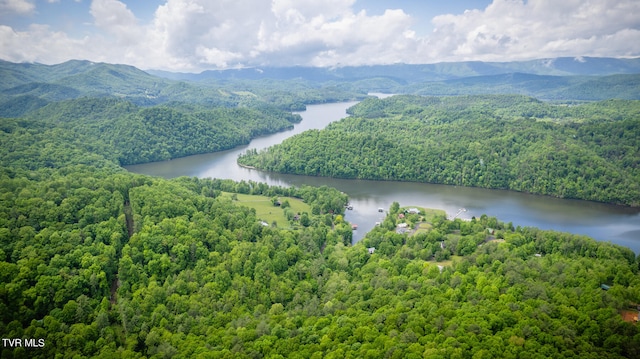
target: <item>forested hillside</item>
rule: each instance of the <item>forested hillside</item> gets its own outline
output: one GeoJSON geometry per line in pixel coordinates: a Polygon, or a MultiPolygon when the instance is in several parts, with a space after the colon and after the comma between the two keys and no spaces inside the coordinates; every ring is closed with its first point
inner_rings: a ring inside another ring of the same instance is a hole
{"type": "Polygon", "coordinates": [[[325,224],[324,213],[311,215],[308,223],[299,225],[297,230],[284,230],[262,226],[253,209],[234,204],[231,199],[217,199],[221,190],[276,195],[299,196],[312,206],[324,207],[323,202],[335,197],[339,206],[331,211],[344,209],[344,199],[338,192],[327,189],[305,188],[299,190],[271,188],[254,184],[186,179],[168,181],[87,166],[71,166],[58,170],[40,170],[18,177],[4,169],[1,181],[0,284],[1,332],[4,338],[44,338],[46,345],[41,349],[1,349],[3,358],[26,357],[52,358],[56,355],[90,357],[100,355],[124,357],[191,355],[199,351],[214,352],[208,339],[212,330],[224,329],[227,324],[263,308],[270,309],[274,303],[290,303],[295,291],[303,292],[297,273],[305,274],[319,258],[320,248],[343,241],[338,233],[350,233],[351,229],[339,224],[332,230],[332,216],[325,224]]]}
{"type": "Polygon", "coordinates": [[[182,178],[166,180],[127,173],[117,169],[73,165],[55,169],[3,168],[0,189],[0,308],[0,333],[6,338],[44,339],[44,348],[1,348],[2,358],[101,357],[139,358],[202,357],[373,357],[525,357],[634,358],[640,354],[640,335],[636,324],[624,322],[620,313],[634,312],[640,290],[637,262],[631,250],[583,237],[502,224],[494,218],[483,217],[471,222],[449,221],[437,216],[428,218],[427,230],[414,235],[396,233],[395,226],[402,221],[414,225],[426,220],[420,213],[400,219],[397,205],[381,225],[356,246],[344,246],[350,229],[339,216],[323,212],[289,230],[262,225],[253,210],[236,204],[231,197],[220,196],[220,191],[301,197],[312,206],[337,201],[340,207],[330,209],[337,213],[344,208],[344,196],[327,188],[282,189],[256,184],[182,178]],[[366,247],[376,247],[371,255],[366,247]]]}
{"type": "Polygon", "coordinates": [[[163,104],[182,103],[197,104],[209,107],[257,107],[270,106],[289,111],[304,110],[306,104],[310,104],[351,100],[365,98],[366,91],[355,92],[347,88],[338,88],[333,85],[297,79],[286,81],[267,79],[260,81],[213,81],[197,83],[171,80],[151,75],[135,67],[75,60],[55,65],[29,64],[17,64],[0,60],[0,117],[19,117],[53,102],[89,97],[94,98],[103,97],[123,99],[140,106],[151,106],[163,104]]]}
{"type": "Polygon", "coordinates": [[[640,206],[640,101],[613,100],[576,106],[553,105],[522,96],[486,96],[440,97],[396,96],[382,100],[370,99],[360,103],[350,110],[352,116],[318,131],[309,131],[288,139],[281,144],[259,153],[249,152],[239,159],[240,163],[271,171],[331,177],[410,181],[504,189],[569,198],[575,198],[634,206],[640,206]]]}
{"type": "MultiPolygon", "coordinates": [[[[246,143],[258,136],[288,129],[301,120],[300,116],[265,105],[253,108],[241,107],[234,108],[179,104],[139,107],[127,101],[109,98],[83,98],[53,103],[24,116],[24,120],[32,127],[48,131],[60,131],[67,132],[66,136],[77,136],[92,145],[104,148],[98,152],[118,161],[122,165],[164,160],[196,154],[224,150],[246,143]]],[[[19,130],[12,139],[19,135],[19,130]]]]}
{"type": "MultiPolygon", "coordinates": [[[[286,128],[301,118],[282,111],[283,104],[313,97],[313,90],[300,96],[283,91],[267,101],[260,95],[246,94],[239,83],[230,91],[219,89],[223,97],[258,98],[234,103],[177,101],[145,106],[128,96],[64,97],[54,99],[41,94],[56,88],[36,85],[23,103],[34,105],[12,118],[0,118],[0,337],[23,342],[19,348],[2,342],[0,358],[425,358],[530,358],[565,357],[588,358],[637,358],[640,354],[640,335],[637,324],[622,319],[637,313],[640,296],[639,260],[630,249],[585,237],[521,227],[483,216],[468,222],[447,220],[436,211],[409,212],[394,202],[382,224],[353,246],[351,225],[343,219],[349,195],[327,187],[281,188],[260,183],[183,177],[171,180],[128,173],[121,165],[227,148],[257,135],[286,128]],[[270,221],[265,215],[278,214],[285,221],[270,221]],[[260,199],[260,210],[245,199],[260,199]]],[[[551,106],[529,98],[488,96],[457,99],[410,97],[366,101],[351,110],[353,118],[298,138],[301,153],[277,152],[247,156],[244,160],[260,161],[276,154],[299,168],[311,142],[317,160],[307,163],[318,174],[328,153],[341,155],[325,163],[336,175],[370,162],[393,176],[409,176],[419,162],[425,177],[432,168],[448,169],[449,157],[433,159],[431,142],[457,155],[455,166],[443,173],[458,184],[501,183],[515,173],[529,173],[516,178],[522,189],[554,188],[561,166],[545,168],[552,157],[565,164],[564,193],[591,193],[634,205],[638,172],[637,102],[613,101],[571,107],[551,106]],[[340,135],[335,142],[324,133],[340,135]]],[[[31,72],[36,65],[25,65],[14,79],[48,82],[51,78],[31,72]]],[[[57,67],[49,76],[71,76],[78,63],[57,67]]],[[[345,92],[330,90],[323,100],[345,92]]],[[[92,69],[92,64],[82,63],[80,69],[92,69]]],[[[178,88],[194,89],[175,82],[178,88]]]]}
{"type": "Polygon", "coordinates": [[[424,82],[403,86],[389,87],[387,91],[393,93],[401,93],[434,96],[470,95],[479,94],[521,94],[546,100],[567,101],[595,101],[615,98],[619,99],[640,100],[640,74],[620,74],[605,76],[545,76],[522,73],[510,73],[497,75],[469,77],[443,81],[424,82]]]}
{"type": "Polygon", "coordinates": [[[155,71],[146,72],[130,66],[74,60],[55,65],[23,64],[0,61],[0,117],[18,117],[53,102],[88,97],[114,97],[126,100],[140,106],[152,106],[177,102],[195,103],[211,107],[261,106],[267,105],[290,111],[304,110],[306,104],[312,104],[362,99],[369,92],[399,93],[436,96],[475,94],[521,94],[549,100],[566,101],[589,101],[613,98],[628,99],[640,99],[639,59],[584,58],[582,62],[571,58],[561,58],[519,62],[497,63],[470,62],[417,65],[399,64],[395,65],[330,68],[306,68],[298,67],[257,69],[253,68],[218,71],[207,71],[200,74],[184,74],[155,71]]]}

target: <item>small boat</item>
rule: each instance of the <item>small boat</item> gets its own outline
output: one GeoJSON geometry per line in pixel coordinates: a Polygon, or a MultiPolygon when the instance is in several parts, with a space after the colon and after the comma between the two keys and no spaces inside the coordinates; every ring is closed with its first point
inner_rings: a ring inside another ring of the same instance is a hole
{"type": "Polygon", "coordinates": [[[352,224],[352,230],[357,230],[358,226],[357,224],[352,224]]]}
{"type": "Polygon", "coordinates": [[[379,209],[378,207],[378,212],[384,212],[384,210],[381,206],[379,209]]]}

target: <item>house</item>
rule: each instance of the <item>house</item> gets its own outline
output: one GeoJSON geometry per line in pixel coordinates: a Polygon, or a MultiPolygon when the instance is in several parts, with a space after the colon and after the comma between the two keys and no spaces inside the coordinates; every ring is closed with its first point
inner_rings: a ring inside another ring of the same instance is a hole
{"type": "Polygon", "coordinates": [[[398,216],[399,219],[404,219],[405,217],[406,216],[402,213],[401,212],[398,216]]]}
{"type": "Polygon", "coordinates": [[[260,222],[261,225],[266,227],[270,225],[266,222],[264,221],[263,221],[260,222]]]}
{"type": "Polygon", "coordinates": [[[412,214],[418,214],[421,212],[416,208],[409,208],[407,211],[407,213],[412,214]]]}
{"type": "Polygon", "coordinates": [[[398,223],[397,226],[396,233],[401,234],[406,233],[408,230],[408,224],[406,223],[398,223]]]}
{"type": "Polygon", "coordinates": [[[369,248],[368,249],[368,253],[370,254],[374,254],[375,250],[375,247],[371,247],[369,248]]]}
{"type": "Polygon", "coordinates": [[[606,291],[608,291],[610,288],[610,286],[605,284],[601,284],[600,288],[606,291]]]}
{"type": "Polygon", "coordinates": [[[631,311],[625,310],[620,312],[623,321],[631,323],[637,323],[638,321],[638,317],[639,313],[636,311],[631,311]]]}

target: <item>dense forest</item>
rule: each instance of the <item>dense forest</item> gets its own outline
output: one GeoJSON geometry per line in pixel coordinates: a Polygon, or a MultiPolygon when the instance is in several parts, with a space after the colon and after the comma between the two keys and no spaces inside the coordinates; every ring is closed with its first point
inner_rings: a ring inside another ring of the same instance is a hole
{"type": "Polygon", "coordinates": [[[367,99],[348,110],[352,116],[335,123],[320,131],[309,131],[288,139],[281,144],[260,152],[250,151],[240,158],[240,163],[271,171],[333,177],[425,182],[513,190],[560,197],[582,199],[634,206],[640,206],[640,101],[613,100],[572,106],[548,104],[528,97],[512,95],[479,95],[475,96],[442,97],[396,96],[384,99],[367,99]]]}
{"type": "Polygon", "coordinates": [[[89,137],[91,142],[103,144],[106,152],[115,157],[121,165],[165,160],[195,154],[224,150],[243,144],[258,136],[288,129],[301,120],[300,116],[265,105],[253,108],[240,107],[234,108],[178,104],[149,107],[139,107],[127,101],[107,98],[82,98],[53,103],[24,116],[23,119],[39,126],[49,126],[54,129],[89,137]]]}
{"type": "MultiPolygon", "coordinates": [[[[290,111],[304,110],[307,104],[363,99],[365,94],[338,88],[330,84],[317,84],[301,80],[279,81],[270,80],[256,81],[212,81],[197,83],[175,81],[154,76],[130,66],[78,61],[70,61],[59,65],[19,64],[0,61],[0,117],[13,118],[2,122],[3,129],[13,135],[7,140],[31,143],[27,137],[38,137],[45,141],[49,137],[65,136],[79,147],[104,156],[122,165],[159,161],[196,154],[220,151],[247,143],[255,137],[288,129],[302,119],[290,111]]],[[[3,160],[22,161],[11,148],[3,148],[7,153],[3,160]]]]}
{"type": "MultiPolygon", "coordinates": [[[[227,148],[264,133],[278,131],[301,119],[282,109],[346,94],[328,87],[326,96],[315,97],[319,90],[287,94],[285,82],[278,85],[282,92],[265,101],[268,92],[244,93],[246,84],[205,85],[223,95],[210,101],[143,103],[152,92],[136,94],[135,80],[101,84],[90,96],[91,82],[116,74],[145,82],[148,76],[133,69],[79,62],[48,68],[46,75],[37,65],[24,65],[21,73],[9,72],[2,66],[5,105],[21,99],[32,105],[11,118],[0,118],[0,337],[23,342],[22,347],[0,346],[0,358],[491,358],[635,358],[640,356],[640,331],[631,319],[640,303],[639,259],[630,249],[580,236],[528,228],[484,216],[467,221],[447,220],[441,212],[422,208],[416,213],[394,202],[384,220],[359,243],[352,245],[352,227],[344,218],[348,195],[327,187],[282,188],[254,182],[190,178],[163,179],[126,172],[121,165],[227,148]],[[17,87],[20,81],[56,84],[17,87]],[[277,214],[284,221],[268,221],[264,214],[277,214]],[[253,206],[245,198],[260,198],[261,207],[253,206]],[[105,96],[103,91],[122,91],[119,97],[105,96]],[[227,95],[233,102],[216,101],[227,95]]],[[[393,174],[403,174],[415,153],[425,155],[423,139],[461,135],[460,125],[473,132],[455,141],[475,140],[461,149],[441,141],[439,145],[471,156],[457,159],[464,172],[450,176],[468,186],[472,180],[502,180],[485,169],[517,161],[518,166],[543,168],[550,155],[599,165],[586,167],[584,174],[605,182],[608,170],[611,184],[594,183],[594,193],[618,198],[624,194],[618,184],[629,186],[621,202],[637,203],[638,151],[637,102],[613,101],[577,106],[551,106],[529,98],[488,96],[457,99],[408,97],[366,101],[350,110],[354,117],[331,126],[326,132],[352,128],[326,151],[342,153],[358,143],[359,159],[346,167],[337,160],[328,162],[336,171],[349,170],[358,162],[373,161],[382,169],[386,162],[370,153],[397,156],[393,174]],[[489,151],[483,141],[494,138],[489,151]],[[513,157],[498,161],[500,153],[513,157]],[[501,130],[506,125],[513,138],[501,130]]],[[[551,187],[555,172],[549,174],[518,178],[524,190],[530,185],[551,187]]],[[[176,88],[195,89],[187,84],[173,83],[176,88]]],[[[316,156],[329,153],[316,146],[316,156]]],[[[419,162],[435,165],[428,156],[419,162]]],[[[322,139],[324,130],[311,135],[322,139]]]]}
{"type": "Polygon", "coordinates": [[[630,358],[640,356],[640,335],[636,324],[623,321],[620,313],[633,313],[640,294],[638,263],[631,250],[585,237],[504,224],[486,216],[466,222],[413,213],[401,219],[402,208],[393,205],[386,220],[357,245],[348,246],[350,229],[340,218],[346,197],[327,188],[286,189],[251,183],[183,178],[168,180],[138,175],[107,167],[72,165],[57,169],[4,169],[1,178],[0,282],[1,332],[4,338],[43,338],[44,348],[2,348],[2,358],[39,357],[169,358],[174,357],[301,357],[447,357],[476,358],[531,357],[630,358]],[[297,196],[320,209],[289,229],[261,225],[253,209],[235,204],[232,198],[219,195],[222,191],[277,196],[297,196]],[[427,229],[420,232],[398,234],[396,228],[401,222],[427,229]]]}

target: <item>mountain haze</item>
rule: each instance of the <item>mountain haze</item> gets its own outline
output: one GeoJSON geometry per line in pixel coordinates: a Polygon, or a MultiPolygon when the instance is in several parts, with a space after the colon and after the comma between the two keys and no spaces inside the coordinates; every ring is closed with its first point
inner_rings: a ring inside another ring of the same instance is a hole
{"type": "Polygon", "coordinates": [[[0,60],[0,117],[18,117],[30,111],[44,106],[48,103],[85,97],[114,97],[127,100],[141,106],[150,106],[174,102],[195,103],[211,106],[236,107],[240,104],[244,106],[277,106],[288,111],[304,109],[305,104],[352,100],[365,97],[365,93],[353,93],[350,88],[325,90],[322,85],[305,82],[288,83],[284,85],[272,84],[273,81],[236,84],[199,83],[183,80],[173,80],[152,75],[132,66],[73,60],[61,64],[51,65],[15,63],[0,60]],[[294,87],[296,91],[290,91],[294,87]]]}
{"type": "Polygon", "coordinates": [[[141,70],[132,66],[73,60],[54,65],[0,61],[0,116],[17,117],[52,102],[84,97],[118,97],[143,106],[149,106],[172,102],[194,102],[215,106],[234,106],[268,102],[286,110],[301,110],[308,104],[363,98],[369,92],[401,93],[438,96],[488,93],[521,94],[545,99],[567,101],[573,100],[590,101],[611,98],[640,99],[640,59],[594,58],[585,57],[546,59],[516,62],[465,62],[416,65],[404,64],[332,68],[308,67],[252,68],[207,71],[197,74],[141,70]]]}
{"type": "Polygon", "coordinates": [[[488,62],[474,61],[428,64],[399,64],[387,65],[332,67],[323,68],[317,67],[279,67],[249,68],[205,71],[198,74],[186,73],[178,73],[149,70],[149,73],[168,78],[198,81],[214,79],[262,79],[267,78],[284,80],[300,78],[312,81],[350,81],[376,77],[384,77],[396,80],[401,83],[411,83],[427,81],[439,81],[474,76],[481,76],[494,75],[518,72],[539,75],[567,76],[578,75],[598,76],[616,74],[640,73],[640,58],[627,59],[586,57],[576,58],[562,58],[507,62],[488,62]]]}

